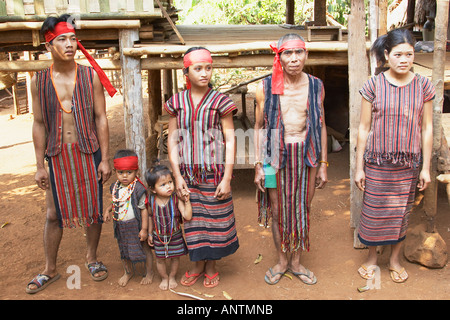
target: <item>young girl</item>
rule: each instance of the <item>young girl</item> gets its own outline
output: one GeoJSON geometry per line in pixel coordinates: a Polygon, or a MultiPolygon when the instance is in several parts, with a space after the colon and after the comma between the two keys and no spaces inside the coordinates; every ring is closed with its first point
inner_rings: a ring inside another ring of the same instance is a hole
{"type": "Polygon", "coordinates": [[[166,103],[164,107],[171,117],[169,121],[169,134],[168,145],[169,157],[176,184],[177,192],[180,196],[183,190],[189,191],[193,207],[193,215],[192,220],[185,223],[185,235],[191,261],[195,262],[193,269],[186,272],[181,281],[183,285],[188,286],[192,285],[205,273],[204,287],[216,287],[220,281],[216,267],[216,261],[235,252],[239,246],[235,224],[230,182],[232,177],[235,144],[234,129],[232,114],[236,111],[236,106],[228,97],[211,89],[209,85],[212,74],[212,59],[209,51],[199,46],[188,50],[184,56],[184,72],[187,82],[187,89],[171,97],[166,103]]]}
{"type": "Polygon", "coordinates": [[[369,247],[368,260],[357,270],[364,279],[372,279],[377,263],[376,246],[381,245],[391,245],[391,252],[389,269],[392,280],[398,283],[406,281],[408,277],[406,270],[400,265],[399,256],[402,243],[406,235],[409,214],[414,201],[416,184],[420,191],[424,190],[430,182],[430,167],[432,144],[432,100],[435,94],[435,90],[430,80],[410,71],[414,60],[414,39],[407,29],[396,29],[381,37],[375,41],[371,50],[375,54],[380,65],[387,63],[389,69],[373,77],[367,81],[360,92],[362,96],[361,118],[357,141],[355,183],[364,193],[364,197],[359,229],[359,240],[369,247]]]}
{"type": "Polygon", "coordinates": [[[136,264],[143,263],[145,270],[141,284],[148,284],[152,282],[153,275],[152,266],[152,256],[150,248],[147,243],[148,225],[148,213],[145,205],[146,193],[146,188],[137,176],[138,170],[138,158],[135,152],[128,150],[118,150],[114,157],[114,166],[118,180],[112,184],[110,188],[112,196],[112,204],[105,213],[105,221],[109,221],[113,218],[114,234],[118,243],[120,254],[124,267],[124,275],[118,280],[120,286],[125,286],[132,277],[136,269],[136,264]]]}
{"type": "Polygon", "coordinates": [[[159,287],[163,290],[174,289],[177,285],[175,278],[178,269],[180,256],[187,254],[187,248],[183,237],[181,225],[182,220],[190,220],[192,217],[192,209],[188,192],[184,192],[180,201],[174,192],[175,188],[172,174],[166,166],[158,165],[147,171],[145,176],[150,192],[147,202],[150,210],[149,231],[148,243],[155,248],[155,254],[157,258],[156,263],[157,269],[162,279],[159,287]],[[166,268],[166,260],[170,263],[170,271],[168,275],[166,268]]]}

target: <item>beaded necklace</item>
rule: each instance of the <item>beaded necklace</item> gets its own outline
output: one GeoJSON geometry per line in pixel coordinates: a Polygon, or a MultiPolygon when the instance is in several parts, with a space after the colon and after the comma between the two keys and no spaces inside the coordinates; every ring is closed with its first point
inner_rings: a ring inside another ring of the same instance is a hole
{"type": "Polygon", "coordinates": [[[134,191],[137,180],[137,178],[135,178],[132,183],[129,184],[125,189],[121,197],[116,197],[116,191],[118,196],[119,195],[118,188],[120,184],[121,183],[117,180],[115,184],[114,185],[112,193],[112,204],[113,212],[117,212],[115,211],[116,207],[118,209],[117,213],[117,217],[121,217],[119,216],[123,214],[123,216],[121,219],[115,218],[113,215],[113,219],[117,221],[122,221],[126,216],[131,200],[131,196],[134,191]],[[121,210],[120,211],[121,203],[123,203],[126,202],[126,207],[121,210]]]}

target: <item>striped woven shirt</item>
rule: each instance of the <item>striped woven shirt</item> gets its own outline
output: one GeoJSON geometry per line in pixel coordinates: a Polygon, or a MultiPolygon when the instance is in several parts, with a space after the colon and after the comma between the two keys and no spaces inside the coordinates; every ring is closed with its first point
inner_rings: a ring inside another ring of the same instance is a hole
{"type": "Polygon", "coordinates": [[[363,98],[372,103],[372,119],[371,130],[368,136],[364,157],[366,162],[375,163],[379,164],[386,161],[394,163],[399,163],[409,166],[417,167],[421,161],[421,131],[424,103],[433,99],[435,95],[435,88],[428,78],[416,74],[413,80],[405,86],[396,86],[390,83],[386,78],[383,72],[368,80],[360,91],[363,98]]]}
{"type": "Polygon", "coordinates": [[[175,193],[169,199],[166,205],[161,206],[157,203],[154,195],[150,195],[148,198],[149,207],[151,211],[150,214],[152,220],[153,218],[154,229],[158,235],[171,235],[181,229],[182,217],[178,207],[178,199],[175,193]]]}
{"type": "MultiPolygon", "coordinates": [[[[73,112],[73,117],[78,139],[78,145],[82,153],[91,154],[98,150],[99,146],[94,117],[93,81],[94,77],[94,71],[92,67],[85,66],[77,64],[76,80],[72,98],[72,104],[71,111],[66,112],[73,112]]],[[[47,132],[47,144],[46,155],[51,157],[56,155],[61,152],[62,136],[62,112],[64,112],[53,81],[52,74],[52,67],[36,72],[36,80],[39,99],[41,106],[44,124],[47,132]]]]}
{"type": "Polygon", "coordinates": [[[195,106],[192,99],[190,90],[185,90],[171,97],[164,105],[165,110],[172,116],[177,118],[178,130],[178,144],[180,171],[186,180],[191,184],[197,184],[205,180],[209,171],[215,174],[215,183],[218,184],[223,173],[225,161],[225,142],[220,119],[228,114],[238,111],[233,101],[225,95],[216,91],[209,89],[197,106],[195,106]]]}

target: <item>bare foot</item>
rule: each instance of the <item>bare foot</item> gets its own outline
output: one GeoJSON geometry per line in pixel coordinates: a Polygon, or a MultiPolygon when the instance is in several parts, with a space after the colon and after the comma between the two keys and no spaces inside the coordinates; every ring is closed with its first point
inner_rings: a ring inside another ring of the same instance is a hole
{"type": "Polygon", "coordinates": [[[169,282],[168,278],[163,278],[159,286],[160,289],[163,290],[167,290],[169,286],[169,282]]]}
{"type": "Polygon", "coordinates": [[[175,279],[175,277],[171,277],[173,276],[169,277],[169,289],[175,289],[177,286],[178,285],[175,279]]]}
{"type": "Polygon", "coordinates": [[[133,276],[133,274],[125,273],[124,273],[122,277],[118,280],[118,284],[123,287],[126,286],[129,281],[133,276]]]}
{"type": "Polygon", "coordinates": [[[152,284],[153,282],[153,274],[154,276],[153,271],[151,274],[147,274],[146,276],[142,278],[141,283],[142,284],[152,284]]]}

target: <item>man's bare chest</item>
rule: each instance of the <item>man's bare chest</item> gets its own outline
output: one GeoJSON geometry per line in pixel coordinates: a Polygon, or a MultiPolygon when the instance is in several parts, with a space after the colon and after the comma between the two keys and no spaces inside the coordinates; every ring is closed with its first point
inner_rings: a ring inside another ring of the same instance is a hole
{"type": "Polygon", "coordinates": [[[291,117],[295,119],[299,117],[303,117],[307,115],[308,101],[308,97],[306,93],[299,91],[295,94],[285,94],[280,97],[280,106],[284,120],[288,122],[291,117]]]}
{"type": "Polygon", "coordinates": [[[59,101],[64,109],[68,111],[71,109],[72,105],[73,91],[74,93],[76,79],[74,75],[57,75],[53,74],[53,85],[57,95],[59,101]]]}

